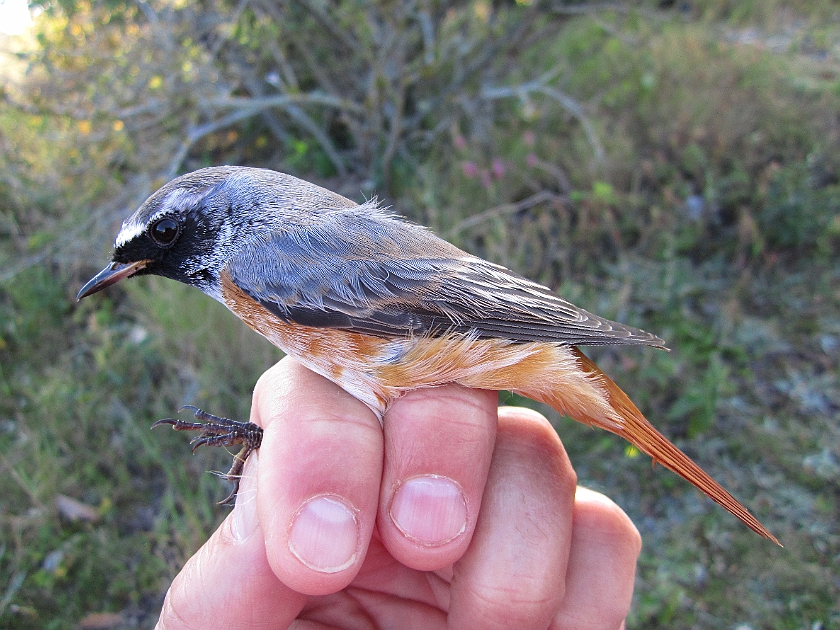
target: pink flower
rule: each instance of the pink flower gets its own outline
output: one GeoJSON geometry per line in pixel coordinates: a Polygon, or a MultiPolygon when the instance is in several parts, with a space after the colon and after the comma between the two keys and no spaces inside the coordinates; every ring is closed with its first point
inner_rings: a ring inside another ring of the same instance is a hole
{"type": "Polygon", "coordinates": [[[526,157],[526,164],[530,167],[536,167],[539,163],[539,158],[533,153],[529,153],[526,157]]]}
{"type": "Polygon", "coordinates": [[[492,173],[497,179],[501,179],[505,175],[506,169],[504,161],[500,158],[494,158],[492,162],[492,173]]]}
{"type": "Polygon", "coordinates": [[[470,161],[466,161],[461,163],[463,173],[466,177],[470,178],[474,178],[478,176],[479,172],[478,167],[475,162],[470,161]]]}
{"type": "Polygon", "coordinates": [[[535,136],[534,132],[530,130],[526,130],[523,134],[523,142],[528,146],[533,146],[535,143],[535,136]]]}
{"type": "Polygon", "coordinates": [[[457,149],[462,150],[467,147],[467,142],[465,138],[460,134],[455,136],[453,141],[454,145],[457,149]]]}

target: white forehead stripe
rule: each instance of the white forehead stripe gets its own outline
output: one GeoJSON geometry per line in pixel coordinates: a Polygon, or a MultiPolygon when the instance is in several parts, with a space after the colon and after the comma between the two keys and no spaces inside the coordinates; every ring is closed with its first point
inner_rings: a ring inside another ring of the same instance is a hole
{"type": "Polygon", "coordinates": [[[133,215],[124,222],[115,240],[115,248],[119,248],[138,236],[142,234],[145,228],[145,223],[141,222],[136,219],[136,215],[133,215]]]}
{"type": "Polygon", "coordinates": [[[210,186],[197,190],[188,190],[177,188],[168,193],[158,204],[157,212],[145,219],[141,218],[143,214],[142,207],[124,222],[116,238],[115,247],[119,248],[142,234],[148,226],[164,215],[175,214],[180,214],[193,207],[209,193],[210,186]]]}

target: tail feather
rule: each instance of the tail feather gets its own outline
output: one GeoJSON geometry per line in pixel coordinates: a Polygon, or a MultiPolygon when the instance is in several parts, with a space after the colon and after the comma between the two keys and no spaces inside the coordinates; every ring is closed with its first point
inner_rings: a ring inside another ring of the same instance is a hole
{"type": "Polygon", "coordinates": [[[694,485],[713,500],[738,518],[753,531],[781,546],[779,542],[750,512],[727,491],[655,428],[651,425],[625,393],[588,358],[576,348],[571,348],[578,358],[583,369],[597,378],[608,393],[610,406],[623,420],[620,427],[613,421],[593,417],[575,418],[588,424],[593,424],[621,436],[665,467],[679,475],[694,485]]]}

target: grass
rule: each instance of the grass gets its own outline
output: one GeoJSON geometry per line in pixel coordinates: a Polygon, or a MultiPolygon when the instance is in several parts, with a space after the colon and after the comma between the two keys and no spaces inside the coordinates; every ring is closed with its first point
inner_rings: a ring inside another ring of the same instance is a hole
{"type": "MultiPolygon", "coordinates": [[[[586,309],[657,332],[674,351],[600,349],[591,353],[663,431],[746,504],[786,546],[780,550],[761,540],[680,479],[635,453],[617,438],[553,416],[583,483],[610,494],[632,516],[645,540],[629,628],[840,628],[840,585],[836,570],[840,549],[840,424],[840,361],[840,227],[837,123],[840,73],[833,47],[840,33],[827,3],[797,3],[789,12],[779,3],[692,2],[692,14],[659,21],[625,14],[578,18],[549,50],[523,51],[523,62],[537,68],[562,63],[561,88],[584,104],[608,157],[599,161],[579,122],[547,98],[502,103],[482,120],[461,119],[444,141],[421,155],[397,155],[390,193],[397,209],[451,237],[457,244],[547,284],[586,309]],[[461,229],[463,219],[490,207],[498,210],[481,223],[461,229]],[[509,206],[542,192],[551,193],[532,206],[515,211],[509,206]],[[760,43],[781,31],[788,46],[780,51],[760,43]]],[[[23,270],[0,284],[0,466],[5,482],[0,501],[0,626],[68,629],[93,612],[118,612],[124,626],[152,627],[169,580],[226,513],[214,505],[226,492],[208,471],[227,468],[226,454],[203,450],[189,457],[183,435],[147,427],[188,402],[240,419],[247,416],[252,384],[279,354],[217,304],[195,291],[160,279],[134,281],[76,305],[73,298],[80,283],[106,261],[107,252],[93,244],[112,237],[114,226],[95,221],[87,208],[127,184],[130,176],[109,170],[109,151],[85,144],[77,125],[3,110],[0,121],[4,135],[18,126],[15,151],[4,149],[0,187],[0,267],[23,270]],[[92,506],[96,516],[73,521],[55,503],[60,494],[92,506]],[[17,265],[46,249],[53,253],[37,264],[17,265]],[[104,175],[82,167],[90,157],[104,175]]]]}

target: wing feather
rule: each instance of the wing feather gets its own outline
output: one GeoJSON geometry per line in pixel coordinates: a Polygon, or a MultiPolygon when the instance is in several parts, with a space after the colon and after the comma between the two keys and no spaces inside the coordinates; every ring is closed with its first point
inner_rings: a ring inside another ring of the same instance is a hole
{"type": "Polygon", "coordinates": [[[317,327],[332,327],[383,337],[431,335],[459,332],[485,337],[501,337],[520,342],[544,341],[578,345],[647,345],[664,348],[663,341],[650,333],[601,318],[571,304],[544,287],[499,266],[466,253],[422,228],[377,209],[372,203],[352,208],[332,210],[319,215],[317,222],[263,238],[260,242],[242,247],[225,268],[234,282],[255,300],[284,320],[317,327]]]}

